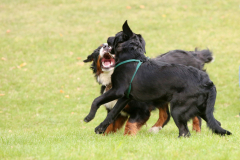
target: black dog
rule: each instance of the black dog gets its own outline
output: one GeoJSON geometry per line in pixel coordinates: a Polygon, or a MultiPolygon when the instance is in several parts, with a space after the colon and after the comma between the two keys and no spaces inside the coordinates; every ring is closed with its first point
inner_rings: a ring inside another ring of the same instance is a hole
{"type": "MultiPolygon", "coordinates": [[[[138,102],[133,100],[127,104],[125,107],[120,113],[114,121],[114,122],[110,124],[104,133],[105,134],[106,134],[120,130],[126,121],[127,121],[124,132],[124,135],[133,135],[137,134],[138,131],[146,122],[149,119],[151,110],[155,109],[154,108],[154,104],[150,102],[138,102]]],[[[96,49],[95,49],[93,53],[87,57],[87,59],[83,61],[86,62],[92,62],[91,69],[92,69],[96,79],[98,83],[102,85],[101,88],[101,94],[105,93],[107,91],[112,88],[111,77],[114,69],[115,63],[114,55],[111,54],[107,44],[103,44],[96,49]]],[[[117,100],[115,100],[108,103],[105,103],[104,105],[109,113],[114,106],[116,104],[117,100]]]]}
{"type": "Polygon", "coordinates": [[[187,136],[191,135],[187,126],[187,121],[194,116],[198,115],[206,121],[210,129],[212,129],[214,133],[222,135],[230,135],[230,132],[220,127],[213,115],[214,107],[216,96],[216,89],[212,81],[211,81],[206,73],[195,68],[181,65],[169,64],[157,61],[153,59],[149,59],[144,55],[145,49],[141,44],[138,36],[132,32],[126,21],[123,26],[123,31],[116,34],[116,36],[108,38],[108,44],[113,47],[112,52],[115,53],[117,65],[121,62],[132,59],[138,60],[143,62],[136,73],[136,66],[141,63],[134,62],[122,64],[115,69],[111,77],[112,87],[109,91],[100,96],[93,101],[90,112],[84,120],[88,122],[93,119],[100,105],[109,102],[113,100],[118,99],[117,103],[107,116],[107,117],[95,130],[96,133],[102,133],[105,131],[109,124],[113,122],[125,105],[133,99],[139,101],[153,101],[157,103],[165,103],[170,102],[171,110],[171,114],[179,130],[179,136],[187,136]],[[130,93],[130,97],[125,96],[128,92],[129,84],[134,73],[136,74],[134,78],[132,82],[130,93]]]}
{"type": "MultiPolygon", "coordinates": [[[[200,50],[195,49],[195,51],[174,50],[173,50],[161,55],[154,59],[155,60],[172,64],[180,64],[194,67],[200,70],[203,70],[205,63],[208,63],[212,61],[213,60],[212,53],[211,51],[207,49],[198,51],[200,50]]],[[[168,122],[169,118],[168,104],[165,104],[165,105],[158,108],[159,110],[159,118],[158,120],[150,130],[151,131],[155,132],[162,129],[163,126],[168,122]]],[[[193,122],[193,130],[195,130],[197,132],[201,132],[201,118],[198,116],[192,118],[193,122]]],[[[219,124],[220,126],[221,124],[221,123],[217,121],[219,124]]]]}
{"type": "MultiPolygon", "coordinates": [[[[146,122],[150,118],[150,113],[153,109],[158,108],[159,112],[159,117],[157,121],[149,131],[156,133],[164,127],[168,122],[170,118],[168,107],[167,103],[162,106],[149,102],[137,102],[132,100],[120,113],[116,119],[108,127],[105,132],[106,135],[111,132],[115,132],[122,128],[126,120],[127,121],[124,132],[125,135],[135,135],[138,131],[146,122]]],[[[111,89],[111,77],[115,64],[114,55],[111,54],[107,44],[102,44],[90,54],[84,62],[92,62],[91,69],[92,69],[98,83],[102,85],[101,88],[101,94],[111,89]]],[[[205,63],[208,63],[212,61],[212,53],[208,49],[199,51],[197,50],[193,51],[189,51],[177,50],[170,51],[157,57],[156,60],[168,63],[189,65],[199,69],[202,69],[205,63]]],[[[201,121],[200,117],[193,117],[193,129],[197,132],[201,132],[201,121]]],[[[104,104],[108,112],[113,108],[117,101],[117,99],[108,103],[104,104]]],[[[144,40],[142,37],[142,43],[144,40]]]]}

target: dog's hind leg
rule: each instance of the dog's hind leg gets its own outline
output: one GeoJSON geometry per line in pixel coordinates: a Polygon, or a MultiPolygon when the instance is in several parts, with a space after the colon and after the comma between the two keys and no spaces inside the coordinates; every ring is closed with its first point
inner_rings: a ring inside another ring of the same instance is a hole
{"type": "Polygon", "coordinates": [[[179,139],[181,136],[185,137],[189,137],[191,135],[189,130],[187,126],[187,120],[184,115],[184,110],[182,106],[181,107],[175,106],[174,107],[171,103],[171,112],[172,118],[173,118],[175,123],[179,130],[179,137],[178,135],[179,139]]]}
{"type": "Polygon", "coordinates": [[[169,122],[170,118],[169,108],[168,107],[168,103],[166,103],[160,107],[158,107],[159,111],[159,118],[155,124],[149,129],[149,132],[157,133],[160,130],[169,122]]]}
{"type": "Polygon", "coordinates": [[[126,124],[125,128],[124,135],[136,135],[137,133],[141,128],[145,123],[146,125],[146,123],[150,116],[150,111],[147,109],[142,109],[137,112],[130,114],[130,116],[126,124]]]}
{"type": "Polygon", "coordinates": [[[200,117],[198,116],[194,117],[192,119],[193,126],[192,130],[197,132],[200,133],[201,131],[201,126],[202,122],[200,117]]]}
{"type": "Polygon", "coordinates": [[[231,135],[232,133],[224,129],[220,126],[220,122],[215,119],[213,114],[214,108],[216,97],[216,90],[215,86],[212,86],[209,90],[208,96],[206,102],[206,109],[204,110],[202,109],[200,114],[199,115],[206,121],[209,128],[215,133],[221,135],[231,135]]]}

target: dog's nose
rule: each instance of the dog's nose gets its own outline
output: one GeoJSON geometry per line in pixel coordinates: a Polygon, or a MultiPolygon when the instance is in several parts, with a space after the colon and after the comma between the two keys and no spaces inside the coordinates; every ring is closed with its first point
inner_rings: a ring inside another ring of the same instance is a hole
{"type": "Polygon", "coordinates": [[[109,46],[107,45],[109,44],[105,43],[103,44],[103,48],[105,48],[109,46]]]}

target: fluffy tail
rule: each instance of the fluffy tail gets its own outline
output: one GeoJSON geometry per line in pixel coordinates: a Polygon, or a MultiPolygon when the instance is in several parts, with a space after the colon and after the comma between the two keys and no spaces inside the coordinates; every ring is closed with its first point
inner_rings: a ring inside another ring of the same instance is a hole
{"type": "Polygon", "coordinates": [[[214,118],[213,114],[214,108],[216,97],[216,89],[214,85],[212,86],[211,86],[207,101],[206,112],[206,121],[208,126],[214,133],[222,135],[228,134],[226,135],[231,135],[232,133],[224,129],[219,125],[218,121],[214,118]]]}
{"type": "Polygon", "coordinates": [[[209,63],[213,61],[214,59],[212,55],[212,52],[208,49],[203,50],[199,50],[195,49],[195,53],[196,57],[204,63],[209,63]]]}

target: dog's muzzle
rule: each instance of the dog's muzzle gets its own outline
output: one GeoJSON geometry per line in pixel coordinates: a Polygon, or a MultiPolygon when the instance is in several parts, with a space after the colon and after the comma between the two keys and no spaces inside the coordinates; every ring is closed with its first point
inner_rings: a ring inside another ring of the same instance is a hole
{"type": "Polygon", "coordinates": [[[112,49],[112,48],[110,45],[109,47],[107,43],[103,44],[103,45],[100,51],[101,63],[101,68],[105,70],[105,71],[114,67],[115,66],[115,62],[114,55],[113,55],[110,53],[112,49]]]}
{"type": "Polygon", "coordinates": [[[114,44],[115,37],[109,37],[107,41],[108,46],[113,46],[114,44]]]}

